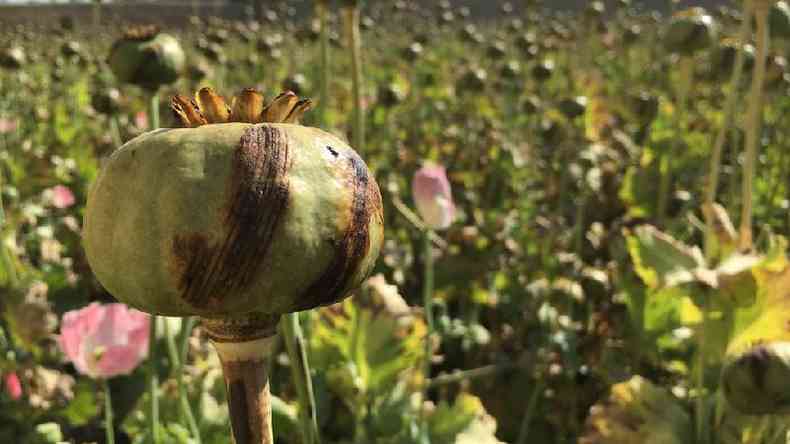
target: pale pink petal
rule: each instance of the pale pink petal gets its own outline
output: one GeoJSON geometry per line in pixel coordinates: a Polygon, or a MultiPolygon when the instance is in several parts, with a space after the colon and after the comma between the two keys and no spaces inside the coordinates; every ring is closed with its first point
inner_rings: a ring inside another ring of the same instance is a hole
{"type": "Polygon", "coordinates": [[[14,119],[0,118],[0,134],[4,134],[12,132],[17,130],[18,126],[18,121],[14,119]]]}
{"type": "Polygon", "coordinates": [[[148,127],[148,120],[146,112],[142,111],[140,111],[135,114],[134,118],[134,122],[136,127],[141,130],[146,130],[148,127]]]}
{"type": "Polygon", "coordinates": [[[22,388],[20,380],[18,376],[15,372],[11,372],[6,374],[3,379],[6,392],[11,398],[15,400],[19,399],[22,395],[22,388]]]}
{"type": "Polygon", "coordinates": [[[55,208],[64,209],[72,206],[76,201],[75,197],[73,193],[68,187],[61,185],[57,185],[52,188],[52,204],[55,208]]]}
{"type": "Polygon", "coordinates": [[[103,316],[103,311],[100,304],[93,303],[82,309],[66,312],[63,317],[61,324],[61,334],[59,338],[59,343],[62,350],[69,360],[73,362],[80,358],[80,346],[84,339],[93,334],[103,316]]]}
{"type": "Polygon", "coordinates": [[[131,372],[147,356],[150,317],[143,313],[132,309],[121,303],[102,305],[95,303],[83,309],[66,313],[62,323],[60,342],[63,351],[79,372],[95,378],[107,378],[131,372]]]}
{"type": "Polygon", "coordinates": [[[444,166],[426,165],[416,172],[412,182],[412,193],[418,212],[427,226],[434,229],[443,229],[448,227],[453,221],[455,214],[455,208],[452,197],[450,184],[447,178],[444,166]]]}
{"type": "Polygon", "coordinates": [[[131,373],[143,360],[145,355],[141,356],[140,352],[140,348],[138,344],[132,344],[125,346],[118,346],[108,349],[102,356],[96,365],[97,373],[104,378],[109,378],[119,375],[131,373]]]}

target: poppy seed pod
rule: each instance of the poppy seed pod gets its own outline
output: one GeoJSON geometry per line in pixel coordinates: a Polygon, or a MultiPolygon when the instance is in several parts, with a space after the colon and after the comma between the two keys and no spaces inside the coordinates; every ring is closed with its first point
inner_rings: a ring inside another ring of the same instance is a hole
{"type": "Polygon", "coordinates": [[[20,68],[26,64],[26,58],[24,50],[19,46],[5,49],[0,53],[0,66],[7,69],[11,70],[15,70],[20,68]]]}
{"type": "Polygon", "coordinates": [[[668,51],[685,56],[689,56],[700,50],[704,49],[710,46],[714,39],[716,32],[714,20],[703,8],[696,7],[685,10],[675,15],[670,22],[666,30],[664,37],[664,46],[668,51]]]}
{"type": "Polygon", "coordinates": [[[312,102],[298,99],[291,91],[281,94],[266,107],[262,95],[251,89],[244,89],[230,107],[209,88],[203,88],[193,100],[176,95],[171,108],[186,128],[157,130],[132,139],[111,156],[89,193],[85,219],[84,243],[89,263],[100,282],[118,299],[148,313],[178,316],[197,315],[206,318],[224,318],[253,312],[268,315],[278,315],[337,302],[362,281],[373,267],[383,235],[381,199],[377,185],[362,159],[342,140],[318,129],[294,124],[312,102]]]}
{"type": "Polygon", "coordinates": [[[761,415],[766,414],[785,414],[790,412],[790,400],[787,395],[790,391],[790,343],[780,342],[757,345],[725,363],[722,371],[721,382],[725,396],[729,403],[743,414],[761,415]]]}
{"type": "Polygon", "coordinates": [[[786,38],[790,37],[790,6],[784,1],[778,1],[771,6],[768,17],[768,27],[772,38],[786,38]]]}
{"type": "Polygon", "coordinates": [[[272,405],[269,389],[268,371],[281,315],[329,304],[343,299],[368,276],[379,254],[383,237],[382,203],[378,185],[359,155],[342,140],[319,129],[299,126],[300,117],[313,106],[310,100],[299,100],[293,92],[284,92],[267,104],[262,94],[250,88],[242,90],[229,105],[210,88],[202,88],[193,99],[178,95],[172,98],[171,109],[184,128],[155,130],[133,139],[112,154],[88,194],[83,239],[87,259],[97,278],[117,299],[148,313],[181,316],[198,315],[222,363],[234,441],[238,444],[273,444],[272,405]]]}
{"type": "Polygon", "coordinates": [[[128,29],[122,38],[116,41],[111,48],[108,63],[112,71],[121,82],[134,84],[152,90],[157,90],[160,86],[175,82],[184,70],[185,64],[185,55],[181,46],[175,38],[167,34],[159,33],[155,25],[128,29]]]}
{"type": "Polygon", "coordinates": [[[747,44],[741,45],[734,41],[725,41],[711,52],[708,75],[711,79],[718,80],[723,80],[729,78],[734,67],[738,51],[743,51],[744,62],[743,67],[744,74],[750,73],[754,64],[754,49],[752,45],[747,44]]]}

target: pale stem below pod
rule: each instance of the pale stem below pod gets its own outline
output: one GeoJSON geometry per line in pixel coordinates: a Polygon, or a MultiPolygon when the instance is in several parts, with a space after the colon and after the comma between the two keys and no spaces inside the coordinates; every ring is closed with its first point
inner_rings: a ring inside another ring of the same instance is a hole
{"type": "Polygon", "coordinates": [[[277,337],[276,333],[270,336],[243,342],[229,342],[211,341],[221,360],[226,385],[233,436],[236,444],[273,444],[271,408],[271,398],[269,386],[269,362],[277,337]]]}

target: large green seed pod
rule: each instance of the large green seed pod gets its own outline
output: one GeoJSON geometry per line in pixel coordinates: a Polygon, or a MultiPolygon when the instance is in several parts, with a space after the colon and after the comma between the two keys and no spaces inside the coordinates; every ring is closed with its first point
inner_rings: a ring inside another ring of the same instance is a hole
{"type": "Polygon", "coordinates": [[[664,36],[664,44],[666,49],[671,52],[686,56],[692,55],[696,52],[709,47],[714,39],[716,33],[715,24],[712,17],[706,13],[704,9],[700,8],[691,8],[675,15],[670,22],[664,36]]]}
{"type": "Polygon", "coordinates": [[[281,110],[294,107],[294,93],[283,94],[261,113],[262,102],[253,90],[245,90],[231,110],[208,90],[199,94],[201,107],[183,111],[191,102],[179,95],[177,110],[203,122],[243,120],[247,122],[207,124],[193,128],[163,129],[144,134],[128,142],[111,156],[90,191],[85,216],[84,245],[90,265],[99,281],[118,299],[145,312],[178,316],[197,315],[207,318],[226,318],[251,313],[279,315],[340,301],[369,274],[378,255],[383,236],[382,202],[377,183],[358,154],[340,139],[319,129],[286,123],[245,123],[268,115],[273,122],[289,121],[281,110]]]}
{"type": "Polygon", "coordinates": [[[280,314],[312,308],[340,300],[370,273],[383,238],[381,197],[376,183],[361,158],[343,141],[319,129],[289,124],[226,123],[183,129],[165,129],[147,133],[127,143],[112,155],[89,194],[85,223],[84,244],[89,262],[98,280],[118,299],[145,312],[181,316],[226,317],[249,312],[280,314]]]}
{"type": "Polygon", "coordinates": [[[726,363],[722,371],[721,382],[726,398],[730,404],[742,413],[758,415],[769,414],[783,414],[790,413],[790,343],[782,342],[775,342],[770,344],[758,345],[752,348],[726,363]]]}
{"type": "Polygon", "coordinates": [[[186,58],[182,48],[178,41],[170,35],[163,33],[159,33],[156,27],[142,27],[128,30],[123,37],[115,42],[111,49],[108,61],[109,66],[115,75],[121,82],[134,84],[149,89],[156,90],[159,86],[174,83],[184,70],[186,58]]]}

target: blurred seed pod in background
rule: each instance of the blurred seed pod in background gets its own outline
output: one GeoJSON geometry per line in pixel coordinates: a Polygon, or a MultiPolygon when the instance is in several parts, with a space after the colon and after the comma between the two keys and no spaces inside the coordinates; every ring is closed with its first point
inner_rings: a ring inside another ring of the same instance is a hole
{"type": "Polygon", "coordinates": [[[739,50],[743,51],[744,57],[743,74],[748,75],[751,71],[754,64],[754,48],[751,44],[739,45],[735,40],[725,40],[711,51],[707,75],[710,79],[721,81],[729,79],[735,64],[736,57],[739,50]]]}
{"type": "Polygon", "coordinates": [[[122,101],[122,97],[120,91],[116,88],[99,88],[91,95],[91,105],[94,109],[96,111],[102,114],[111,115],[118,113],[121,107],[122,101]]]}
{"type": "Polygon", "coordinates": [[[411,44],[402,50],[401,53],[403,60],[410,62],[414,62],[421,56],[423,52],[423,48],[422,44],[416,42],[411,44]]]}
{"type": "Polygon", "coordinates": [[[489,57],[495,60],[499,60],[503,58],[507,54],[507,50],[506,46],[504,42],[498,40],[490,44],[487,49],[487,53],[489,57]]]}
{"type": "Polygon", "coordinates": [[[207,62],[201,58],[192,61],[187,68],[186,73],[187,78],[194,82],[199,82],[203,80],[211,74],[211,69],[207,62]]]}
{"type": "Polygon", "coordinates": [[[535,96],[529,96],[524,98],[520,106],[522,113],[529,115],[530,114],[534,114],[542,108],[542,104],[539,98],[535,96]]]}
{"type": "Polygon", "coordinates": [[[303,94],[307,89],[307,80],[305,76],[301,73],[297,73],[287,77],[283,82],[282,85],[283,90],[287,91],[291,91],[299,95],[303,94]]]}
{"type": "Polygon", "coordinates": [[[380,86],[378,90],[378,103],[386,107],[391,107],[399,104],[406,98],[406,91],[396,82],[391,82],[387,84],[380,86]]]}
{"type": "Polygon", "coordinates": [[[115,76],[122,82],[136,85],[151,90],[156,90],[161,86],[175,82],[184,70],[185,66],[185,54],[179,42],[172,36],[164,33],[160,33],[156,27],[150,26],[143,26],[128,29],[123,37],[115,42],[111,48],[108,63],[115,76]]]}
{"type": "Polygon", "coordinates": [[[769,13],[768,20],[769,31],[772,38],[781,39],[790,37],[790,8],[786,1],[778,1],[772,5],[769,13]]]}
{"type": "Polygon", "coordinates": [[[503,65],[500,71],[500,75],[505,79],[509,80],[513,80],[519,77],[522,71],[521,66],[518,61],[514,60],[510,60],[503,65]]]}
{"type": "Polygon", "coordinates": [[[639,39],[641,35],[642,30],[641,26],[637,24],[626,26],[622,33],[622,41],[625,46],[630,46],[636,43],[639,39]]]}
{"type": "Polygon", "coordinates": [[[778,90],[783,86],[787,86],[790,80],[787,69],[787,59],[782,56],[768,56],[766,63],[766,68],[764,88],[767,90],[778,90]]]}
{"type": "Polygon", "coordinates": [[[727,401],[741,413],[758,415],[771,414],[785,414],[790,412],[790,399],[787,394],[790,393],[790,343],[780,342],[757,345],[731,360],[724,365],[721,376],[721,384],[727,401]]]}
{"type": "Polygon", "coordinates": [[[533,67],[531,72],[534,80],[541,82],[548,80],[552,75],[554,71],[554,62],[550,60],[544,60],[533,67]]]}
{"type": "Polygon", "coordinates": [[[464,73],[458,80],[456,84],[456,89],[460,92],[482,92],[485,88],[487,78],[487,74],[482,68],[471,68],[464,73]]]}
{"type": "Polygon", "coordinates": [[[698,51],[708,48],[715,39],[716,31],[715,23],[712,17],[703,8],[695,7],[676,13],[670,21],[665,31],[663,38],[664,47],[670,52],[686,56],[692,55],[698,51]]]}
{"type": "Polygon", "coordinates": [[[571,120],[581,116],[586,112],[587,103],[588,101],[586,96],[578,96],[571,98],[566,98],[560,101],[558,105],[558,108],[565,117],[571,120]]]}
{"type": "Polygon", "coordinates": [[[26,63],[26,55],[24,49],[18,46],[14,46],[3,50],[0,54],[0,66],[6,69],[13,70],[21,69],[26,63]]]}
{"type": "Polygon", "coordinates": [[[628,106],[634,117],[638,119],[640,124],[649,124],[658,116],[659,102],[658,98],[644,91],[634,95],[630,96],[628,100],[628,106]]]}

